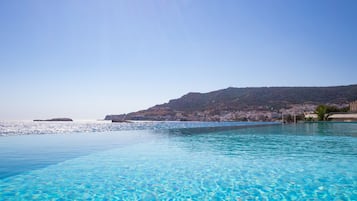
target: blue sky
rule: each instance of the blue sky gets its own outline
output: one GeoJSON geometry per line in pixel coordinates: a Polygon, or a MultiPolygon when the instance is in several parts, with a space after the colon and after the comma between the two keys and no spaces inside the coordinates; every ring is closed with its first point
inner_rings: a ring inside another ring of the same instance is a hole
{"type": "Polygon", "coordinates": [[[63,116],[78,119],[96,119],[103,118],[105,114],[125,113],[142,109],[179,97],[188,92],[205,92],[230,87],[271,86],[323,86],[357,84],[357,1],[301,0],[244,1],[234,0],[215,1],[209,0],[152,0],[74,1],[70,0],[54,1],[37,0],[19,1],[2,0],[0,4],[0,68],[1,90],[0,119],[24,119],[45,118],[63,116]]]}

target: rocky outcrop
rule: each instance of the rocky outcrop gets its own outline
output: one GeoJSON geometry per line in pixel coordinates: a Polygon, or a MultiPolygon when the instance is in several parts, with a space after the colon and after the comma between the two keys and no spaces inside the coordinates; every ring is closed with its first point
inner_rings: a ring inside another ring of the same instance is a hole
{"type": "Polygon", "coordinates": [[[116,119],[112,120],[112,123],[133,123],[131,121],[125,120],[114,120],[116,119]]]}
{"type": "Polygon", "coordinates": [[[106,115],[104,119],[105,120],[106,120],[119,121],[117,122],[125,120],[125,116],[127,116],[123,114],[121,115],[106,115]]]}

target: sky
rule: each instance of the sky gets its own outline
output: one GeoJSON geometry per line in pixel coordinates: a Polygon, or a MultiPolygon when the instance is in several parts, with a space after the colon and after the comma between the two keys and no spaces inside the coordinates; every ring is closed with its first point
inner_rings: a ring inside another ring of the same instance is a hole
{"type": "Polygon", "coordinates": [[[221,0],[103,0],[99,1],[85,0],[20,0],[1,0],[0,8],[0,120],[19,120],[58,117],[69,117],[75,119],[102,119],[107,114],[120,114],[140,110],[178,98],[189,92],[206,92],[231,87],[290,86],[328,86],[357,84],[357,1],[351,0],[334,1],[326,0],[273,0],[259,1],[221,0]]]}

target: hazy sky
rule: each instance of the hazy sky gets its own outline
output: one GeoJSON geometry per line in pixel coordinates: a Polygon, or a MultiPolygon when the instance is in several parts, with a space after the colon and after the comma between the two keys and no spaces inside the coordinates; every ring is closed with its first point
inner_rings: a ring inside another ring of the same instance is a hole
{"type": "Polygon", "coordinates": [[[230,0],[126,0],[101,1],[75,0],[62,1],[36,0],[1,0],[0,5],[0,119],[27,119],[57,117],[71,117],[77,119],[96,119],[103,118],[105,114],[119,114],[143,109],[179,97],[188,92],[205,92],[229,87],[268,86],[321,86],[353,84],[357,82],[357,1],[299,0],[248,1],[230,0]]]}

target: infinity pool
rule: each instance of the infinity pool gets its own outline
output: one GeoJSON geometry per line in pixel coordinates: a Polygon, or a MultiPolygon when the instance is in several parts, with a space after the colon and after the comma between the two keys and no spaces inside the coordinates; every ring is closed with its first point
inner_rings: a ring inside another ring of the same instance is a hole
{"type": "Polygon", "coordinates": [[[310,124],[284,125],[271,125],[260,127],[248,127],[220,129],[204,128],[180,128],[118,131],[41,135],[27,135],[0,137],[0,200],[7,200],[285,200],[357,200],[357,123],[312,123],[310,124]]]}

